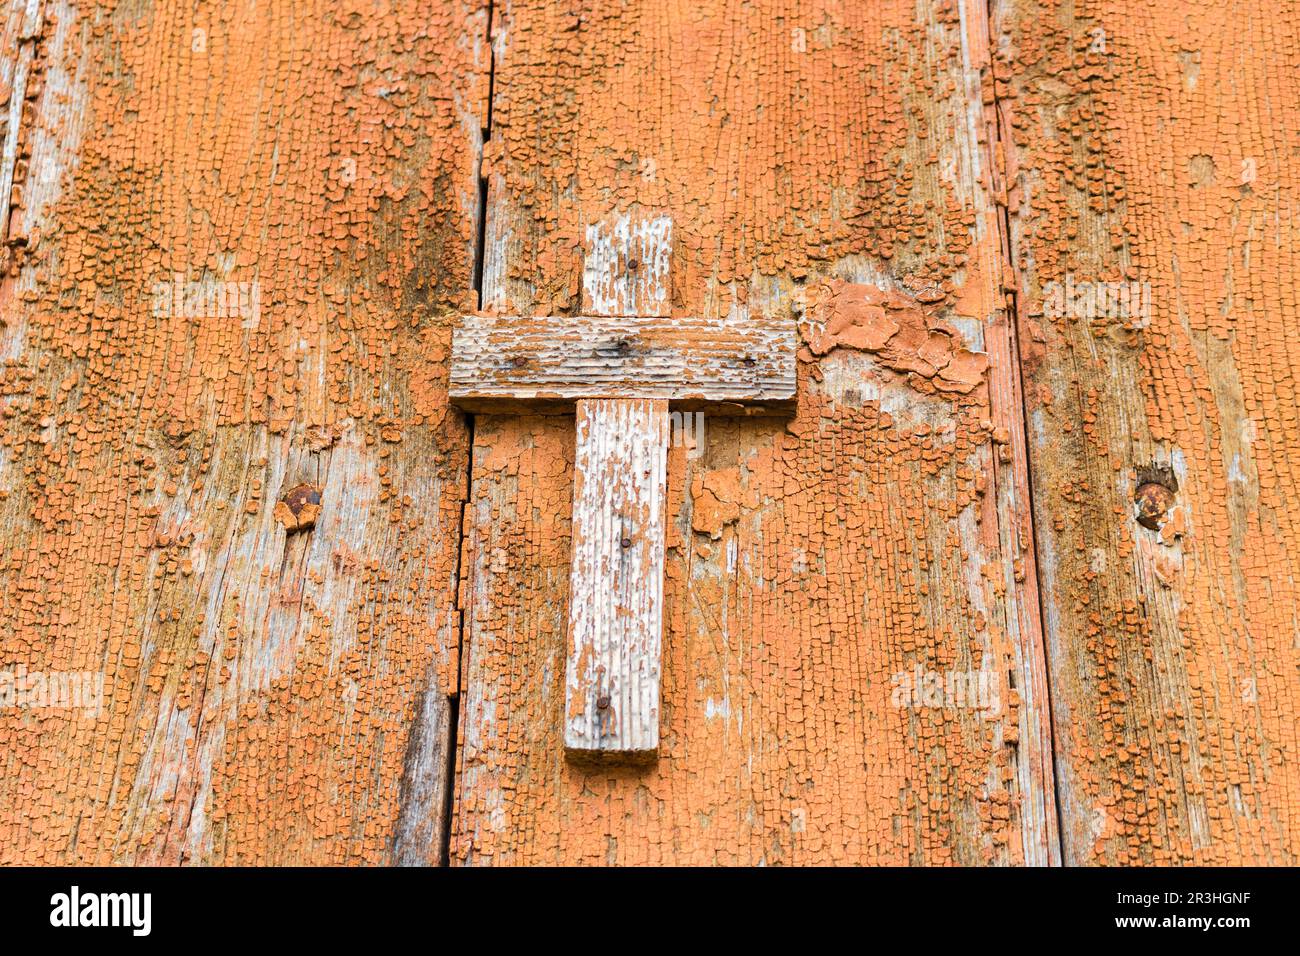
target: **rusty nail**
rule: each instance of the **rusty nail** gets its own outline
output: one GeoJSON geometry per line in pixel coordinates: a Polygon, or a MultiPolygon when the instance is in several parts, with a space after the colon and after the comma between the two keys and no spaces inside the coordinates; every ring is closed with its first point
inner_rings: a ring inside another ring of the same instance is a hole
{"type": "Polygon", "coordinates": [[[1160,482],[1148,481],[1138,487],[1135,494],[1135,501],[1137,505],[1137,522],[1150,530],[1159,530],[1163,519],[1173,505],[1175,496],[1174,491],[1160,482]]]}
{"type": "Polygon", "coordinates": [[[1159,531],[1167,514],[1174,505],[1179,483],[1170,465],[1162,463],[1153,463],[1145,467],[1138,468],[1135,478],[1134,500],[1137,507],[1136,521],[1142,526],[1154,531],[1159,531]]]}
{"type": "Polygon", "coordinates": [[[626,548],[630,547],[631,543],[631,539],[628,537],[622,537],[620,542],[621,547],[626,548]]]}
{"type": "Polygon", "coordinates": [[[639,260],[635,257],[629,257],[627,261],[627,269],[630,271],[636,271],[640,266],[639,260]]]}
{"type": "Polygon", "coordinates": [[[607,710],[610,704],[610,698],[606,695],[601,695],[596,702],[597,708],[601,710],[607,710]]]}
{"type": "Polygon", "coordinates": [[[295,486],[283,495],[273,511],[274,518],[291,533],[312,528],[320,512],[321,500],[321,492],[319,488],[307,483],[302,483],[295,486]]]}

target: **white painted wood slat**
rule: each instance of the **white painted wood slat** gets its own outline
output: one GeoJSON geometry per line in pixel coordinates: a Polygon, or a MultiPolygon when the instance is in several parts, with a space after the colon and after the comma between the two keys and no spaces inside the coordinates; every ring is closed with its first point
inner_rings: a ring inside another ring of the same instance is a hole
{"type": "Polygon", "coordinates": [[[617,213],[604,220],[587,226],[583,279],[583,311],[588,314],[611,316],[668,316],[671,311],[671,280],[672,218],[665,215],[640,215],[629,213],[617,213]]]}
{"type": "Polygon", "coordinates": [[[659,743],[666,462],[669,417],[666,400],[594,400],[578,401],[572,529],[572,554],[564,738],[570,759],[599,758],[638,762],[654,759],[659,743]]]}

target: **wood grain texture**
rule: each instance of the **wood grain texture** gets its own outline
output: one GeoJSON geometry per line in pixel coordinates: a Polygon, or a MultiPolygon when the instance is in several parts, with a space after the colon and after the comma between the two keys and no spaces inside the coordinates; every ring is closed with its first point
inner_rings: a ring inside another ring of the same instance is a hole
{"type": "Polygon", "coordinates": [[[103,686],[98,708],[22,707],[0,710],[0,863],[434,863],[441,853],[449,728],[458,664],[457,560],[468,442],[462,418],[446,404],[445,379],[453,316],[471,307],[478,137],[487,112],[486,10],[472,3],[117,4],[41,2],[35,32],[2,22],[5,51],[17,40],[27,85],[8,86],[6,166],[14,184],[0,288],[0,539],[0,669],[97,675],[103,686]],[[227,282],[254,311],[233,316],[196,297],[161,306],[155,291],[176,281],[201,291],[227,282]],[[315,523],[291,533],[277,517],[282,493],[306,482],[320,495],[315,523]]]}
{"type": "Polygon", "coordinates": [[[615,758],[641,763],[657,756],[660,721],[665,529],[665,480],[669,432],[666,400],[579,400],[576,415],[568,647],[565,682],[564,745],[570,759],[615,758]]]}
{"type": "Polygon", "coordinates": [[[996,102],[1006,159],[1017,296],[1032,443],[1032,469],[1050,654],[1064,853],[1070,864],[1292,864],[1300,858],[1300,756],[1296,717],[1300,703],[1300,430],[1297,423],[1300,332],[1296,262],[1300,252],[1300,183],[1294,163],[1300,126],[1300,12],[1293,3],[1067,3],[1010,0],[996,3],[996,102]],[[1154,466],[1168,468],[1177,487],[1170,506],[1147,527],[1137,521],[1136,490],[1154,466]]]}
{"type": "Polygon", "coordinates": [[[488,190],[484,306],[504,314],[573,314],[580,309],[586,230],[629,208],[673,217],[672,310],[720,324],[781,315],[799,320],[798,412],[792,421],[707,417],[703,454],[669,449],[661,755],[653,767],[587,771],[566,763],[562,738],[573,449],[568,421],[483,415],[476,420],[464,581],[467,636],[452,856],[459,863],[1052,863],[1057,853],[1048,709],[1023,443],[1012,343],[1016,330],[1002,292],[1004,257],[989,177],[997,155],[981,110],[987,25],[951,3],[843,5],[645,0],[592,12],[522,1],[494,5],[493,138],[484,146],[488,190]],[[951,693],[965,679],[980,692],[951,693]]]}
{"type": "Polygon", "coordinates": [[[796,329],[789,315],[774,319],[745,315],[728,322],[693,317],[519,316],[467,315],[460,320],[453,336],[449,391],[452,402],[470,411],[501,411],[520,406],[570,408],[579,397],[671,398],[676,406],[709,409],[717,413],[778,412],[792,407],[796,389],[796,329]]]}

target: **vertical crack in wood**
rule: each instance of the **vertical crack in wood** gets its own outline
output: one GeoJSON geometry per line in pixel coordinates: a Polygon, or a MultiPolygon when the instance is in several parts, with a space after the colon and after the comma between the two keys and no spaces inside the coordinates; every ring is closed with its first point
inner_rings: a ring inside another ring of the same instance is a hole
{"type": "MultiPolygon", "coordinates": [[[[455,698],[450,713],[446,767],[446,783],[439,865],[450,866],[457,805],[457,792],[462,754],[459,744],[461,713],[465,700],[463,677],[467,657],[466,638],[467,627],[463,596],[468,570],[465,559],[474,476],[473,472],[476,417],[467,413],[465,417],[468,434],[464,494],[457,536],[455,606],[456,649],[455,698]]],[[[487,224],[489,201],[489,179],[483,167],[487,145],[493,134],[493,104],[496,91],[495,77],[496,63],[494,28],[495,0],[487,0],[484,37],[488,52],[487,89],[479,147],[478,203],[476,210],[476,238],[472,274],[477,306],[483,309],[487,224]]]]}
{"type": "MultiPolygon", "coordinates": [[[[964,8],[983,21],[982,28],[968,30],[967,35],[985,46],[979,63],[981,96],[987,81],[991,93],[983,110],[988,151],[988,177],[995,213],[999,259],[998,299],[988,340],[990,356],[990,396],[995,416],[1009,415],[1017,419],[1008,425],[1011,476],[1013,561],[1019,561],[1016,608],[1022,647],[1029,652],[1025,668],[1026,679],[1035,686],[1020,689],[1029,715],[1036,720],[1035,748],[1027,756],[1043,802],[1042,838],[1046,864],[1060,865],[1064,855],[1059,817],[1060,797],[1055,758],[1056,734],[1052,704],[1043,600],[1037,568],[1038,539],[1035,526],[1031,465],[1028,450],[1031,437],[1019,341],[1020,310],[1008,192],[1009,169],[1014,169],[1015,142],[1007,126],[1007,107],[998,91],[995,62],[998,39],[996,23],[1000,0],[975,1],[964,8]],[[1042,688],[1041,700],[1035,700],[1037,686],[1042,688]],[[1042,766],[1034,767],[1035,753],[1042,766]]],[[[1028,860],[1033,849],[1026,846],[1028,860]]],[[[1001,472],[997,459],[993,466],[1001,472]]]]}
{"type": "Polygon", "coordinates": [[[444,804],[442,811],[441,847],[438,862],[439,866],[450,866],[452,833],[455,820],[457,771],[459,755],[460,711],[464,698],[462,679],[465,654],[465,615],[462,598],[466,571],[465,550],[470,514],[470,501],[473,489],[473,475],[475,416],[466,415],[468,434],[464,494],[457,534],[457,543],[455,559],[454,620],[456,648],[455,671],[451,676],[454,683],[454,698],[449,710],[449,724],[446,747],[444,804]]]}
{"type": "Polygon", "coordinates": [[[486,10],[486,23],[485,40],[488,52],[488,87],[483,122],[480,129],[480,144],[478,162],[478,191],[475,228],[477,233],[473,267],[473,285],[478,309],[484,308],[485,298],[483,292],[486,241],[489,179],[484,169],[484,157],[486,145],[492,138],[492,103],[495,90],[495,54],[493,32],[494,0],[488,0],[486,10]]]}
{"type": "MultiPolygon", "coordinates": [[[[427,689],[418,697],[403,769],[398,821],[393,843],[393,861],[398,865],[414,866],[425,865],[450,866],[458,774],[460,713],[463,697],[460,686],[465,650],[465,618],[461,600],[469,501],[473,486],[474,415],[464,416],[468,434],[463,499],[456,534],[453,605],[443,629],[451,631],[447,639],[454,673],[448,675],[450,683],[442,682],[431,672],[427,689]],[[434,704],[439,693],[450,699],[445,728],[433,724],[437,709],[434,704]],[[425,765],[422,755],[438,752],[433,745],[440,731],[445,743],[440,766],[425,765]],[[435,814],[440,828],[433,833],[435,814]],[[436,775],[440,775],[442,787],[437,787],[436,775]]],[[[478,145],[474,251],[472,285],[477,304],[482,304],[488,183],[482,167],[485,146],[491,135],[495,61],[493,49],[493,1],[486,3],[484,39],[488,49],[487,91],[478,145]]]]}

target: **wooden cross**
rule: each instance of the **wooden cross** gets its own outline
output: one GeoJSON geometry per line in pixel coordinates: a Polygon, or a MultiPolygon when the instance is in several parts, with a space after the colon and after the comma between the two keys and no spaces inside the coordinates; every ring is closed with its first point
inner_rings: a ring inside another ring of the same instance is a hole
{"type": "Polygon", "coordinates": [[[637,763],[656,759],[659,744],[666,465],[670,408],[728,415],[789,412],[796,392],[795,328],[790,318],[751,317],[742,309],[719,321],[671,315],[671,219],[620,215],[588,228],[583,280],[583,313],[575,316],[465,315],[454,333],[449,391],[452,402],[468,412],[577,412],[564,740],[569,759],[597,758],[637,763]]]}

